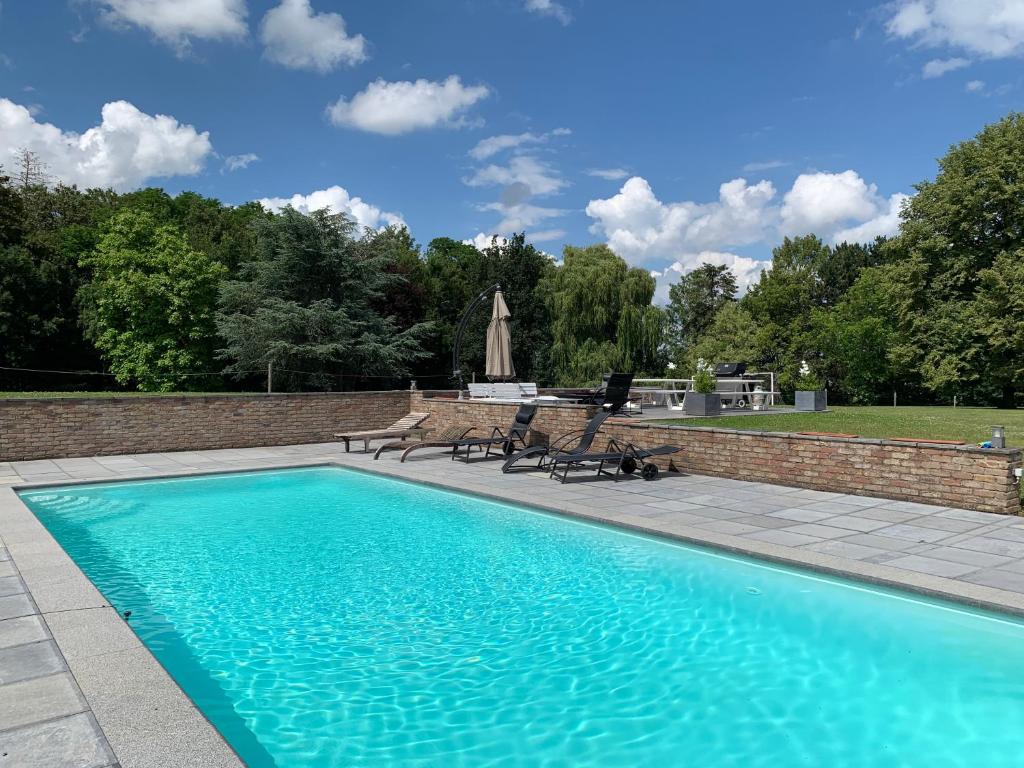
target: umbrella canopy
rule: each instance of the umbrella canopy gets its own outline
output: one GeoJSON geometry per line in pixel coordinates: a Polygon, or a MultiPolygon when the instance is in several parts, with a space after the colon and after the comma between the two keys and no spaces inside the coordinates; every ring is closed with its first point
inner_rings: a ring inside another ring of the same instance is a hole
{"type": "Polygon", "coordinates": [[[515,373],[512,361],[510,334],[508,323],[510,314],[501,291],[495,292],[491,320],[488,326],[486,345],[486,377],[491,380],[505,380],[515,378],[515,373]]]}

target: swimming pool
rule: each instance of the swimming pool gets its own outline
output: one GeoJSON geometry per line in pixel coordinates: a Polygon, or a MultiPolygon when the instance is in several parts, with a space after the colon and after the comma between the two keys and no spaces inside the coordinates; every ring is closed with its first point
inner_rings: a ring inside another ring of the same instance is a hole
{"type": "Polygon", "coordinates": [[[1024,625],[1017,621],[405,482],[338,468],[315,468],[40,489],[19,494],[118,611],[130,610],[133,629],[249,765],[300,768],[335,766],[632,766],[743,767],[1019,766],[1024,744],[1024,625]]]}

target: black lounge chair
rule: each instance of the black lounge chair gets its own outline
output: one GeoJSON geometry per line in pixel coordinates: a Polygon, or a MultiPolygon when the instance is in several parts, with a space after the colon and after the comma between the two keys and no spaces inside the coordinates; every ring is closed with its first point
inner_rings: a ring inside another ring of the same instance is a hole
{"type": "Polygon", "coordinates": [[[629,395],[634,375],[630,373],[611,373],[604,376],[601,387],[591,393],[581,395],[564,395],[565,398],[581,404],[599,405],[613,415],[620,413],[627,403],[631,402],[629,395]]]}
{"type": "Polygon", "coordinates": [[[551,454],[584,454],[589,451],[594,440],[605,420],[612,415],[607,411],[601,411],[591,418],[586,427],[563,434],[548,446],[530,446],[510,456],[502,466],[502,472],[506,473],[513,470],[522,470],[545,469],[545,459],[551,454]],[[514,466],[519,462],[532,457],[539,459],[536,467],[530,466],[514,466]],[[574,439],[577,443],[570,448],[567,447],[574,439]]]}
{"type": "Polygon", "coordinates": [[[401,440],[385,443],[378,447],[374,455],[374,460],[378,460],[383,452],[393,450],[403,450],[399,461],[403,463],[412,451],[425,448],[456,448],[456,444],[474,430],[474,426],[456,425],[439,430],[435,434],[418,441],[409,441],[401,440]]]}
{"type": "Polygon", "coordinates": [[[602,452],[580,453],[565,452],[549,455],[546,460],[551,466],[549,477],[556,476],[559,466],[564,467],[559,481],[565,483],[570,468],[590,464],[597,464],[597,476],[610,476],[617,482],[620,474],[631,474],[639,468],[643,479],[648,481],[656,478],[659,472],[657,465],[646,460],[652,457],[670,455],[682,450],[680,446],[666,445],[648,449],[639,447],[630,443],[620,443],[614,439],[610,439],[606,451],[602,452]],[[606,464],[614,464],[615,469],[614,473],[604,468],[606,464]]]}
{"type": "Polygon", "coordinates": [[[521,448],[526,446],[526,437],[533,419],[536,415],[538,406],[532,403],[520,405],[509,429],[505,432],[498,426],[493,427],[491,436],[483,438],[474,438],[455,441],[452,454],[452,460],[458,458],[469,464],[470,458],[470,453],[473,447],[486,448],[484,459],[490,457],[492,448],[500,446],[502,455],[507,455],[513,453],[517,447],[521,448]],[[461,448],[466,448],[465,456],[460,456],[461,448]]]}

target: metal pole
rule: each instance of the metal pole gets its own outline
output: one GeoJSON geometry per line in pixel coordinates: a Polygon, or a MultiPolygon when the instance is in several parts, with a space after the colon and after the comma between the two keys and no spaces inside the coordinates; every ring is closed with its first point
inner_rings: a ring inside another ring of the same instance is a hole
{"type": "Polygon", "coordinates": [[[272,361],[269,361],[267,367],[267,394],[272,394],[272,361]]]}

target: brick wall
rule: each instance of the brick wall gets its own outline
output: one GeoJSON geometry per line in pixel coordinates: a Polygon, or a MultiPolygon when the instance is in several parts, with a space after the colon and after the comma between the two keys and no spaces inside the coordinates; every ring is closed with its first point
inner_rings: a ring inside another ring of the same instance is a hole
{"type": "Polygon", "coordinates": [[[0,400],[0,461],[221,448],[233,448],[323,442],[331,440],[334,432],[387,426],[410,411],[409,391],[255,395],[171,396],[0,400]]]}
{"type": "MultiPolygon", "coordinates": [[[[755,433],[716,428],[650,424],[633,419],[614,418],[605,423],[603,434],[643,446],[674,444],[684,448],[680,453],[656,461],[663,468],[670,466],[681,471],[828,491],[903,500],[1006,514],[1021,514],[1021,504],[1012,470],[1022,466],[1021,450],[988,450],[967,446],[948,446],[878,440],[817,437],[780,433],[755,433]]],[[[416,393],[413,399],[432,413],[427,425],[492,424],[507,426],[518,406],[426,397],[416,393]]],[[[569,431],[581,428],[596,408],[568,405],[540,406],[530,441],[538,444],[569,431]]]]}
{"type": "MultiPolygon", "coordinates": [[[[458,425],[485,427],[498,426],[507,431],[519,406],[514,403],[489,403],[484,401],[458,400],[451,393],[441,397],[424,396],[421,392],[413,393],[411,410],[429,411],[431,415],[425,425],[437,429],[458,425]]],[[[552,439],[572,430],[581,428],[596,411],[598,407],[569,404],[548,404],[540,403],[537,414],[532,422],[528,440],[532,444],[546,444],[552,439]]],[[[489,430],[480,429],[471,436],[486,436],[489,430]]]]}
{"type": "MultiPolygon", "coordinates": [[[[710,428],[647,424],[615,418],[606,423],[606,433],[642,445],[678,444],[684,450],[671,459],[677,469],[703,474],[789,485],[833,492],[855,494],[1007,514],[1021,514],[1021,503],[1012,470],[1022,466],[1022,453],[1020,449],[989,450],[968,446],[950,446],[857,438],[850,439],[806,436],[783,433],[756,433],[710,428]]],[[[669,459],[659,459],[660,466],[667,467],[669,459]]]]}

